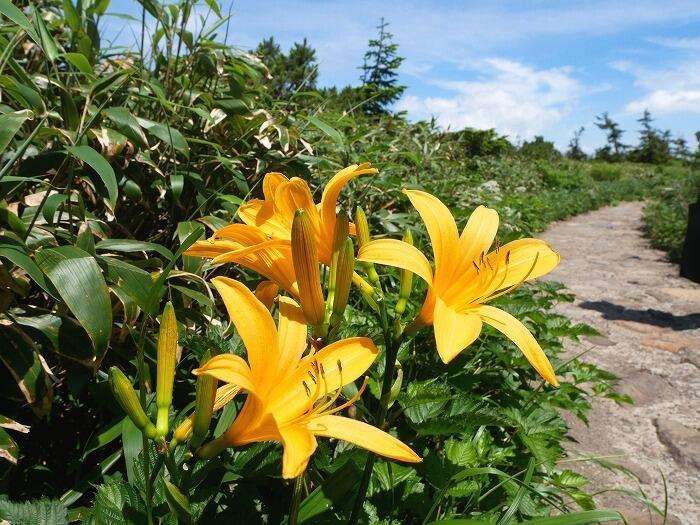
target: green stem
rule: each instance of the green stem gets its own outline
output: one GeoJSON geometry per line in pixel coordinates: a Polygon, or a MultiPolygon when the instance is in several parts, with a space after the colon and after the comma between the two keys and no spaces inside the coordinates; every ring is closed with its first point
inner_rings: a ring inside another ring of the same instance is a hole
{"type": "Polygon", "coordinates": [[[298,521],[298,516],[303,488],[303,481],[304,473],[301,473],[295,480],[294,484],[293,495],[291,504],[288,525],[297,525],[298,521]]]}
{"type": "MultiPolygon", "coordinates": [[[[142,432],[143,459],[144,479],[147,480],[145,489],[146,493],[145,496],[148,525],[153,525],[152,506],[153,484],[150,474],[150,446],[148,438],[142,432]]],[[[146,402],[146,382],[145,373],[144,350],[147,322],[147,318],[144,318],[139,338],[137,353],[137,357],[139,380],[139,388],[140,402],[144,410],[147,411],[146,402]]]]}
{"type": "MultiPolygon", "coordinates": [[[[381,429],[385,423],[390,401],[390,396],[397,355],[401,342],[400,338],[394,338],[393,329],[388,320],[384,298],[382,295],[379,301],[380,317],[383,328],[385,348],[385,367],[381,390],[380,401],[375,418],[375,425],[381,429]]],[[[367,459],[350,518],[347,523],[353,525],[357,523],[361,513],[377,455],[369,454],[367,459]]]]}

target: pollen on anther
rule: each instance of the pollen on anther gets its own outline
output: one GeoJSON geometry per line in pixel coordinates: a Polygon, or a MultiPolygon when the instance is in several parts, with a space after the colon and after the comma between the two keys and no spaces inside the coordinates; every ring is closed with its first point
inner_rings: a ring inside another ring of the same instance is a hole
{"type": "Polygon", "coordinates": [[[505,263],[508,264],[509,264],[510,256],[511,252],[509,250],[506,255],[505,263]]]}
{"type": "Polygon", "coordinates": [[[311,379],[315,385],[316,383],[317,385],[317,381],[315,377],[311,372],[312,371],[308,371],[308,374],[311,379]]]}
{"type": "Polygon", "coordinates": [[[472,263],[477,273],[477,275],[480,271],[479,267],[478,266],[475,261],[472,261],[472,263]]]}
{"type": "Polygon", "coordinates": [[[325,378],[325,371],[322,363],[318,363],[318,365],[321,377],[325,378]]]}
{"type": "Polygon", "coordinates": [[[302,381],[303,386],[306,392],[307,396],[310,396],[311,394],[310,388],[308,386],[305,381],[302,381]]]}
{"type": "Polygon", "coordinates": [[[342,364],[339,358],[337,361],[337,365],[339,372],[342,372],[342,364]]]}

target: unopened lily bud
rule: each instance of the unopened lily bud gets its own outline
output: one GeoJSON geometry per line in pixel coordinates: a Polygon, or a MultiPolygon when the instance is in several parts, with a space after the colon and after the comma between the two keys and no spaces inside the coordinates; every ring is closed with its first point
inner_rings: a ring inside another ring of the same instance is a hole
{"type": "MultiPolygon", "coordinates": [[[[227,405],[241,390],[240,386],[233,384],[226,384],[216,390],[212,411],[217,412],[227,405]]],[[[170,448],[174,449],[178,443],[182,443],[189,439],[192,434],[193,427],[196,416],[196,412],[194,412],[184,419],[173,433],[172,439],[170,443],[170,448]]]]}
{"type": "Polygon", "coordinates": [[[295,214],[292,226],[291,237],[291,244],[294,270],[296,275],[300,302],[305,317],[308,323],[314,326],[321,326],[324,320],[324,302],[321,288],[319,267],[315,237],[310,220],[304,209],[299,209],[295,214]]]}
{"type": "Polygon", "coordinates": [[[191,519],[192,515],[190,503],[186,495],[182,493],[176,485],[167,480],[164,480],[165,489],[164,494],[166,502],[173,513],[177,515],[178,521],[189,523],[191,519]]]}
{"type": "Polygon", "coordinates": [[[354,266],[354,250],[352,240],[348,238],[339,252],[337,263],[337,268],[335,278],[335,291],[332,308],[331,323],[332,326],[337,326],[340,322],[348,302],[350,290],[353,278],[354,266]]]}
{"type": "MultiPolygon", "coordinates": [[[[359,249],[370,241],[369,227],[366,215],[364,211],[361,207],[357,207],[355,213],[355,223],[356,235],[359,249]]],[[[368,279],[372,282],[377,289],[380,289],[379,284],[379,277],[372,262],[363,262],[368,279]]]]}
{"type": "Polygon", "coordinates": [[[346,212],[342,210],[338,213],[335,225],[332,246],[332,251],[331,262],[328,274],[328,284],[326,302],[325,321],[328,322],[332,313],[336,288],[336,279],[339,255],[343,247],[346,240],[349,236],[349,220],[346,212]]]}
{"type": "Polygon", "coordinates": [[[156,429],[146,414],[131,383],[122,371],[115,367],[111,367],[109,373],[109,381],[112,392],[121,407],[137,428],[147,437],[152,438],[156,437],[156,429]]]}
{"type": "MultiPolygon", "coordinates": [[[[408,300],[412,291],[413,273],[404,269],[400,269],[400,284],[398,300],[395,306],[395,314],[397,318],[401,317],[405,311],[408,300]]],[[[404,234],[402,241],[413,246],[413,238],[409,229],[404,234]]]]}
{"type": "Polygon", "coordinates": [[[175,373],[176,355],[178,338],[177,327],[177,322],[172,304],[168,302],[163,312],[158,338],[157,351],[157,374],[156,397],[157,414],[156,425],[157,435],[162,438],[167,434],[168,430],[169,415],[172,399],[173,385],[175,373]]]}
{"type": "Polygon", "coordinates": [[[217,382],[216,378],[206,375],[201,375],[197,377],[195,411],[193,420],[191,446],[196,448],[202,443],[208,432],[212,417],[217,387],[217,382]]]}

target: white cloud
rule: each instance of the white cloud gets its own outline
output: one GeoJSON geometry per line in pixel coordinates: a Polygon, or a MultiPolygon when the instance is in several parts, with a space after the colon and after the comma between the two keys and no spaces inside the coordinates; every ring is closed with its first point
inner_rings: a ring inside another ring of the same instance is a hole
{"type": "Polygon", "coordinates": [[[625,112],[638,114],[646,109],[657,114],[690,113],[700,113],[700,38],[684,38],[680,39],[648,39],[662,46],[681,50],[681,57],[673,63],[657,69],[639,66],[629,62],[614,62],[609,65],[618,71],[632,75],[634,79],[634,85],[642,90],[642,95],[626,104],[624,108],[625,112]]]}
{"type": "Polygon", "coordinates": [[[514,138],[529,138],[544,131],[560,121],[581,93],[581,84],[572,76],[570,68],[557,68],[537,70],[518,62],[492,57],[480,63],[485,74],[476,80],[460,81],[437,81],[436,85],[455,94],[447,97],[420,97],[409,95],[399,102],[398,109],[408,111],[413,118],[428,118],[435,116],[440,126],[460,129],[465,127],[484,128],[495,128],[501,133],[514,138]]]}

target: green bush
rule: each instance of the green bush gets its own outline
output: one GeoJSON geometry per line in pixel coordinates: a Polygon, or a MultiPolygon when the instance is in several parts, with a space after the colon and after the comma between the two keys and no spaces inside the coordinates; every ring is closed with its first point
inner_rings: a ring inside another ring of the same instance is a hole
{"type": "Polygon", "coordinates": [[[615,181],[620,179],[623,173],[622,167],[618,164],[597,162],[592,164],[591,165],[589,173],[592,178],[597,181],[615,181]]]}

